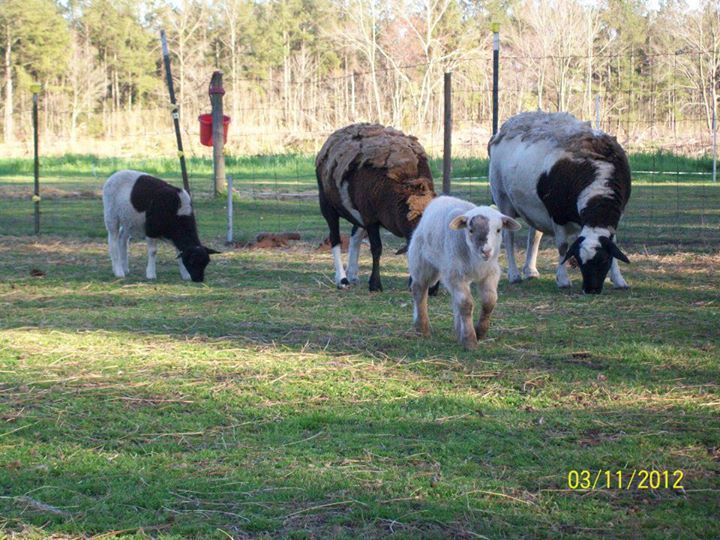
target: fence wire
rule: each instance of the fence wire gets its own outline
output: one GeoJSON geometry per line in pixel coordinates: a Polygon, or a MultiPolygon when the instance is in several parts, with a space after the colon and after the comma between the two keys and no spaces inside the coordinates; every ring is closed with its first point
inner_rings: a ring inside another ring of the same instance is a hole
{"type": "MultiPolygon", "coordinates": [[[[655,66],[691,62],[701,51],[670,55],[645,55],[639,64],[632,52],[627,55],[548,57],[501,57],[500,122],[525,109],[566,110],[589,122],[599,117],[601,129],[615,135],[631,156],[634,185],[630,204],[621,226],[620,239],[625,245],[715,249],[720,245],[720,186],[712,181],[712,111],[705,89],[681,84],[676,78],[657,78],[655,66]],[[559,62],[573,67],[563,84],[538,84],[538,62],[559,62]],[[585,69],[591,60],[600,66],[594,71],[585,69]]],[[[247,239],[262,231],[298,231],[311,242],[320,241],[327,231],[318,209],[313,157],[332,130],[356,121],[373,121],[395,126],[417,136],[432,159],[435,183],[441,185],[443,138],[443,65],[418,64],[366,72],[348,72],[325,77],[240,77],[226,82],[225,109],[232,117],[227,149],[226,172],[234,177],[237,236],[247,239]]],[[[180,183],[177,159],[150,156],[173,156],[174,138],[169,109],[156,107],[135,108],[119,111],[75,111],[47,101],[41,105],[41,225],[43,234],[99,238],[104,236],[100,195],[103,180],[117,168],[136,168],[180,183]],[[98,154],[128,156],[115,158],[92,157],[98,154]]],[[[453,193],[480,203],[490,203],[487,175],[487,143],[491,133],[492,98],[490,57],[464,59],[453,64],[453,193]]],[[[221,238],[225,232],[224,199],[212,200],[211,150],[200,145],[196,116],[201,110],[198,98],[181,106],[182,130],[194,198],[204,237],[221,238]]],[[[32,171],[21,162],[7,162],[0,171],[0,235],[32,234],[32,171]]],[[[25,155],[31,154],[29,111],[14,114],[19,147],[25,155]]]]}

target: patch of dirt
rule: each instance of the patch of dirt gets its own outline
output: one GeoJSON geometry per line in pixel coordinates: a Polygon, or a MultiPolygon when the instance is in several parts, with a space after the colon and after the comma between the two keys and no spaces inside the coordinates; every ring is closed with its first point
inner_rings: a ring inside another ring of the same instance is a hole
{"type": "Polygon", "coordinates": [[[286,248],[290,246],[292,241],[298,241],[302,238],[299,233],[290,232],[276,233],[262,232],[258,234],[253,242],[245,243],[235,243],[234,247],[244,249],[267,249],[286,248]]]}
{"type": "MultiPolygon", "coordinates": [[[[316,248],[317,251],[331,251],[331,243],[328,235],[316,248]]],[[[349,236],[341,234],[341,252],[346,253],[349,248],[349,236]]]]}

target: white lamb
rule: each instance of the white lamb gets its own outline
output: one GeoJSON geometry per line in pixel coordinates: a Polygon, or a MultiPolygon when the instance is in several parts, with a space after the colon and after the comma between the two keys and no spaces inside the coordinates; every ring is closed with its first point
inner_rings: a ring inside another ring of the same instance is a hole
{"type": "Polygon", "coordinates": [[[427,337],[430,333],[427,305],[428,297],[428,287],[439,279],[451,294],[455,329],[458,340],[467,350],[477,347],[477,340],[485,337],[489,326],[490,316],[497,302],[497,287],[501,271],[498,263],[503,227],[516,232],[520,227],[519,223],[495,209],[487,206],[477,206],[467,201],[447,196],[441,196],[433,200],[427,207],[412,237],[408,252],[408,261],[414,307],[414,323],[417,331],[427,337]],[[471,283],[478,283],[483,311],[476,326],[472,323],[474,305],[470,287],[471,283]]]}

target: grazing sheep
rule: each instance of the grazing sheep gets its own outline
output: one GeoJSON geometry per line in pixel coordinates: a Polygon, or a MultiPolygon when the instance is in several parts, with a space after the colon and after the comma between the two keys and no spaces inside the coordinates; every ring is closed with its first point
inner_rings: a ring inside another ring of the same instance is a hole
{"type": "Polygon", "coordinates": [[[429,285],[439,279],[451,294],[453,307],[455,331],[459,342],[467,349],[476,348],[478,339],[484,338],[489,326],[490,316],[497,302],[497,286],[500,274],[498,258],[503,230],[517,230],[521,227],[516,221],[491,207],[475,205],[467,201],[447,196],[439,196],[427,206],[411,240],[408,252],[408,259],[414,308],[414,322],[416,330],[426,336],[430,334],[427,303],[429,285]],[[472,318],[474,305],[470,287],[472,283],[478,283],[482,305],[482,312],[477,324],[473,327],[472,318]]]}
{"type": "Polygon", "coordinates": [[[342,290],[358,280],[358,260],[360,244],[366,232],[369,239],[373,262],[369,285],[370,291],[382,291],[379,264],[382,248],[380,233],[381,226],[398,236],[406,238],[408,242],[426,205],[435,195],[427,155],[417,139],[392,128],[375,124],[361,123],[347,126],[333,133],[321,148],[316,160],[316,172],[321,212],[328,224],[335,268],[335,284],[342,290]],[[340,216],[353,224],[353,230],[349,245],[347,275],[342,265],[339,222],[340,216]]]}
{"type": "Polygon", "coordinates": [[[130,238],[146,238],[148,250],[147,279],[156,279],[156,262],[157,240],[168,240],[174,245],[178,253],[179,266],[182,279],[203,282],[204,271],[210,260],[209,255],[219,253],[202,245],[198,237],[197,228],[189,194],[159,179],[138,171],[122,170],[110,176],[103,187],[104,220],[108,233],[109,249],[114,275],[123,278],[129,273],[128,248],[130,238]]]}
{"type": "MultiPolygon", "coordinates": [[[[530,112],[517,115],[508,120],[490,140],[488,150],[490,157],[490,182],[494,200],[502,212],[512,217],[521,217],[530,225],[524,271],[526,278],[538,277],[536,262],[538,246],[543,233],[553,235],[560,255],[556,278],[559,287],[569,287],[571,283],[564,264],[572,256],[578,261],[583,277],[583,292],[599,294],[608,273],[616,288],[629,288],[621,274],[617,260],[629,263],[628,257],[614,244],[618,224],[631,193],[631,175],[625,152],[614,138],[567,113],[530,112]]],[[[514,255],[514,234],[509,230],[504,233],[508,262],[508,277],[511,283],[521,281],[514,255]]]]}

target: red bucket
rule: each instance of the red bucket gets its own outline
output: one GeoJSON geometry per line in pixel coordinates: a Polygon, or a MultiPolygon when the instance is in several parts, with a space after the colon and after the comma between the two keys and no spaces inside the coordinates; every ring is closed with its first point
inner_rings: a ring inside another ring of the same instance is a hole
{"type": "MultiPolygon", "coordinates": [[[[212,114],[202,114],[198,117],[200,124],[200,141],[202,145],[209,146],[213,146],[212,127],[212,114]]],[[[229,116],[223,115],[223,142],[227,142],[228,127],[231,120],[229,116]]]]}

